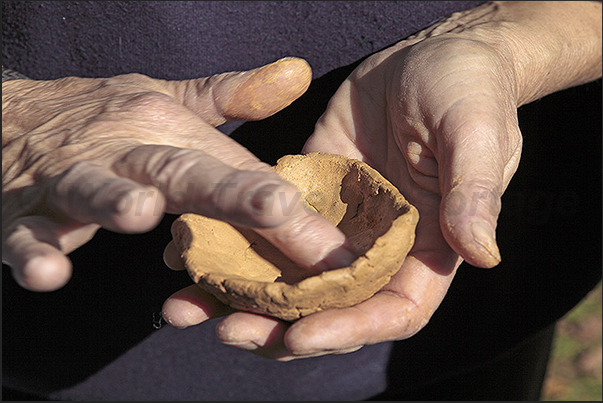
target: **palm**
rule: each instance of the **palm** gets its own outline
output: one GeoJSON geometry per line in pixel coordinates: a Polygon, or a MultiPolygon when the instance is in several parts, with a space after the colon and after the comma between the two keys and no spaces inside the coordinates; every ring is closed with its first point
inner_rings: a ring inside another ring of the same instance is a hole
{"type": "Polygon", "coordinates": [[[416,244],[410,255],[425,260],[428,256],[439,255],[448,263],[437,270],[451,271],[455,260],[453,252],[444,241],[439,224],[439,215],[440,193],[426,188],[425,183],[432,181],[438,177],[419,176],[409,161],[404,148],[404,140],[407,136],[403,128],[403,121],[399,105],[394,101],[397,94],[387,90],[385,76],[387,72],[382,66],[364,74],[362,66],[346,80],[332,99],[328,110],[318,123],[314,134],[305,146],[304,152],[320,151],[338,153],[362,160],[375,168],[397,187],[406,198],[419,210],[420,218],[417,228],[416,244]]]}
{"type": "MultiPolygon", "coordinates": [[[[391,181],[420,212],[421,218],[417,230],[417,243],[413,253],[431,253],[447,264],[447,268],[431,268],[449,272],[456,259],[451,247],[445,242],[441,227],[440,207],[442,195],[450,197],[458,183],[466,176],[466,165],[455,164],[454,158],[472,158],[470,167],[501,166],[496,179],[501,183],[493,196],[479,194],[480,200],[472,200],[466,195],[456,194],[458,204],[451,207],[459,212],[470,212],[473,203],[490,204],[486,209],[495,215],[498,211],[497,198],[504,190],[517,166],[521,144],[514,108],[511,101],[500,95],[506,88],[500,88],[501,76],[492,67],[497,61],[494,55],[488,53],[482,46],[463,41],[447,43],[434,38],[413,47],[403,43],[374,56],[358,67],[338,90],[305,147],[306,152],[319,151],[340,153],[367,162],[391,181]],[[421,48],[438,48],[438,53],[425,55],[421,48]],[[471,143],[466,149],[452,148],[462,142],[471,143]]],[[[451,242],[458,254],[464,254],[463,247],[451,242]]]]}
{"type": "MultiPolygon", "coordinates": [[[[496,245],[475,235],[486,225],[495,225],[499,197],[517,166],[521,142],[516,123],[515,108],[504,86],[506,74],[499,75],[493,67],[499,61],[482,46],[463,41],[444,43],[429,39],[413,47],[411,43],[402,43],[369,59],[359,66],[337,91],[305,147],[304,152],[318,151],[338,153],[365,161],[387,177],[420,212],[415,244],[402,267],[389,284],[372,298],[348,311],[324,312],[308,317],[293,325],[289,332],[288,345],[302,350],[312,343],[301,339],[308,330],[329,324],[330,328],[340,327],[338,334],[351,333],[349,346],[339,340],[339,347],[352,347],[352,340],[358,345],[409,337],[425,325],[445,295],[456,270],[464,258],[480,266],[491,267],[498,263],[496,245]],[[380,312],[398,312],[394,321],[380,312]],[[477,194],[479,199],[472,201],[470,197],[477,194]],[[422,44],[432,41],[426,49],[422,44]]],[[[323,349],[330,343],[323,340],[323,349]]]]}

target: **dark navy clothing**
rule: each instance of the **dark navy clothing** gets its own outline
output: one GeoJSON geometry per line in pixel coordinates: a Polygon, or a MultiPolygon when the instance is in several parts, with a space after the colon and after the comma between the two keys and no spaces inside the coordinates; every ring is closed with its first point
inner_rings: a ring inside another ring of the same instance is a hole
{"type": "MultiPolygon", "coordinates": [[[[594,287],[601,278],[601,81],[555,94],[519,110],[520,122],[525,139],[524,154],[519,170],[505,194],[497,236],[504,261],[494,270],[480,270],[463,263],[445,300],[426,328],[408,340],[365,347],[355,353],[276,363],[218,343],[214,333],[215,320],[181,331],[162,325],[158,315],[165,297],[192,282],[185,273],[175,273],[164,266],[161,253],[171,238],[169,227],[175,216],[168,215],[154,231],[139,235],[123,235],[100,230],[92,241],[69,255],[74,263],[74,277],[63,289],[49,293],[33,293],[18,287],[5,266],[3,270],[3,386],[57,400],[360,400],[369,398],[427,400],[536,400],[550,343],[552,325],[594,287]]],[[[265,161],[273,164],[281,155],[298,153],[333,93],[361,59],[414,33],[455,12],[474,7],[478,2],[58,2],[3,2],[3,65],[37,79],[52,79],[66,76],[101,77],[134,72],[165,79],[183,79],[254,68],[286,56],[301,56],[313,66],[314,80],[307,93],[285,110],[268,119],[223,129],[265,161]]]]}
{"type": "Polygon", "coordinates": [[[222,72],[254,68],[286,56],[304,57],[311,65],[316,77],[334,69],[351,63],[368,54],[394,43],[427,26],[455,11],[471,8],[481,2],[427,2],[285,1],[213,1],[207,2],[185,1],[102,2],[88,1],[37,1],[33,2],[3,2],[3,63],[39,79],[50,79],[70,75],[95,77],[137,72],[164,79],[196,78],[222,72]]]}

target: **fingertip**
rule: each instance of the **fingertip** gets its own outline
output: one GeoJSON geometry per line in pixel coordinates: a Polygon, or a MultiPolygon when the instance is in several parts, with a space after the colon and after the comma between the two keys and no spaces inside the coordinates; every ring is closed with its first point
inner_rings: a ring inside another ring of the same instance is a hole
{"type": "Polygon", "coordinates": [[[312,79],[312,71],[308,63],[303,59],[292,57],[285,57],[253,71],[247,80],[238,87],[232,100],[224,110],[224,114],[230,119],[239,120],[258,120],[270,116],[286,107],[303,94],[308,88],[312,79]]]}
{"type": "Polygon", "coordinates": [[[175,293],[166,300],[163,305],[162,312],[163,316],[167,323],[176,328],[181,329],[199,324],[212,318],[222,316],[232,311],[211,295],[202,290],[198,285],[194,284],[175,293]]]}
{"type": "Polygon", "coordinates": [[[443,235],[450,247],[468,263],[476,267],[485,268],[493,268],[501,262],[501,255],[496,240],[496,229],[498,216],[501,206],[500,194],[493,189],[494,187],[473,181],[474,182],[460,183],[453,187],[443,199],[440,209],[440,222],[443,235]]]}
{"type": "Polygon", "coordinates": [[[178,329],[183,329],[187,327],[196,325],[208,319],[209,319],[204,311],[194,304],[188,301],[170,297],[164,303],[162,309],[162,315],[165,321],[170,325],[178,329]]]}
{"type": "Polygon", "coordinates": [[[501,262],[501,255],[495,239],[495,231],[487,224],[481,221],[475,221],[470,224],[471,233],[476,246],[475,251],[476,258],[472,258],[472,264],[478,267],[485,268],[493,268],[501,262]]]}
{"type": "Polygon", "coordinates": [[[235,312],[219,322],[215,329],[216,334],[221,343],[234,346],[246,350],[254,350],[264,343],[260,342],[277,326],[278,321],[269,319],[265,320],[261,317],[256,317],[252,314],[241,312],[235,312]]]}
{"type": "Polygon", "coordinates": [[[488,222],[481,220],[475,220],[455,225],[446,224],[442,230],[449,245],[470,265],[481,268],[492,268],[498,265],[502,259],[496,240],[495,231],[488,222]]]}
{"type": "Polygon", "coordinates": [[[26,289],[33,291],[42,292],[54,291],[59,289],[66,285],[70,279],[72,274],[72,266],[71,262],[67,257],[60,253],[50,253],[37,255],[27,260],[22,268],[13,268],[13,276],[19,285],[26,289]]]}

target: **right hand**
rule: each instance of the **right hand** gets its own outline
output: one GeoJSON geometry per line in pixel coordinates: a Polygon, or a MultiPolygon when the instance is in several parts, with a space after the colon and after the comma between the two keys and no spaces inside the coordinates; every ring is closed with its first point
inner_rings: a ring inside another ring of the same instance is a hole
{"type": "Polygon", "coordinates": [[[52,81],[16,80],[3,82],[2,106],[2,258],[12,269],[14,278],[22,286],[33,291],[50,291],[61,287],[70,279],[72,267],[67,254],[89,241],[100,227],[122,233],[141,233],[156,227],[164,212],[177,214],[191,212],[254,228],[291,258],[304,267],[316,270],[348,263],[354,258],[343,245],[345,236],[324,218],[306,210],[300,202],[292,211],[280,209],[277,194],[285,195],[287,202],[293,200],[297,189],[277,176],[272,169],[215,127],[231,120],[257,120],[270,116],[290,104],[306,90],[311,80],[311,72],[305,60],[286,58],[258,69],[184,81],[164,81],[137,74],[123,75],[105,79],[66,78],[52,81]]]}

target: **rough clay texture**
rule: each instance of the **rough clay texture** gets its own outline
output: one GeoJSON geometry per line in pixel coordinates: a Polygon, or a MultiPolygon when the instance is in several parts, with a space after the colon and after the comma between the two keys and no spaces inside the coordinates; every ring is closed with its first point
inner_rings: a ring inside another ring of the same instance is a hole
{"type": "Polygon", "coordinates": [[[351,306],[368,299],[384,286],[399,269],[414,242],[418,213],[405,199],[393,185],[365,163],[338,155],[319,153],[313,153],[306,155],[291,155],[281,158],[275,167],[278,174],[298,187],[305,203],[339,227],[353,245],[358,258],[348,267],[327,271],[313,276],[293,262],[254,231],[233,226],[224,222],[193,214],[183,214],[172,225],[173,236],[191,278],[203,289],[214,295],[221,301],[237,309],[269,315],[291,321],[318,311],[351,306]]]}

